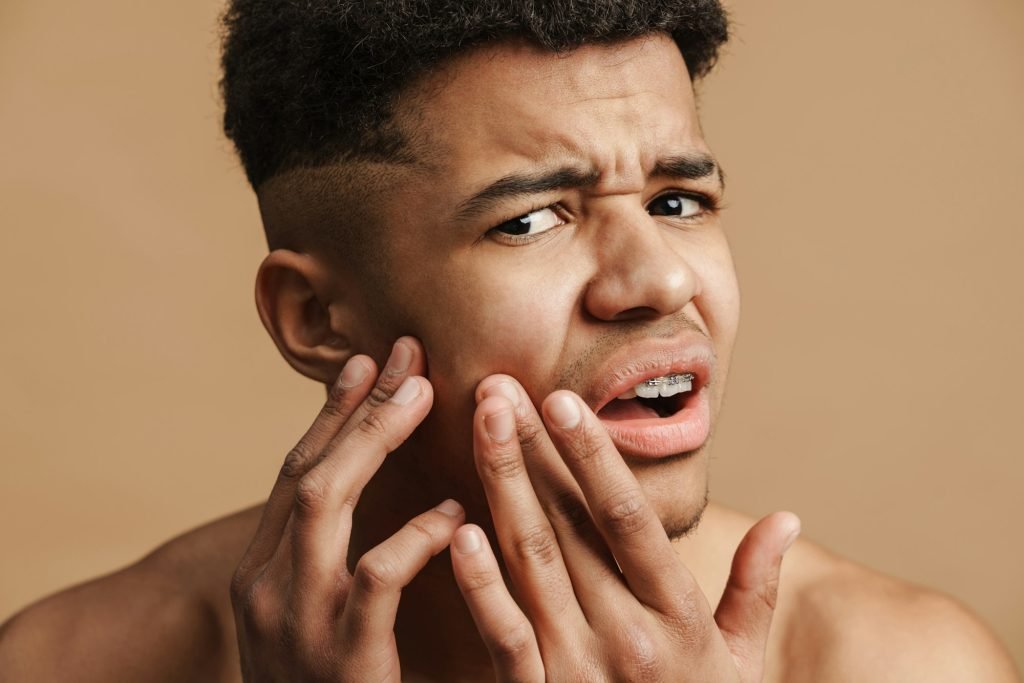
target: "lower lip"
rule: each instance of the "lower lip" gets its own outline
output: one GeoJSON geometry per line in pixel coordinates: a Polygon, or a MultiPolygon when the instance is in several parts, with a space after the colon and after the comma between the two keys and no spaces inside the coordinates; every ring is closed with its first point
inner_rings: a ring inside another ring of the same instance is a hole
{"type": "Polygon", "coordinates": [[[706,442],[710,429],[710,411],[706,387],[702,387],[696,394],[689,396],[683,409],[668,417],[613,421],[601,419],[601,421],[620,453],[634,457],[655,459],[667,457],[696,450],[706,442]]]}

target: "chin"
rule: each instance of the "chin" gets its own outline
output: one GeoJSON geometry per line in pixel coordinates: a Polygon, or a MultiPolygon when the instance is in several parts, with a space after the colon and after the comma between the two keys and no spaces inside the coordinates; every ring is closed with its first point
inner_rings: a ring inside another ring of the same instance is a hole
{"type": "Polygon", "coordinates": [[[670,540],[674,541],[684,537],[697,529],[708,503],[707,488],[704,495],[696,505],[685,511],[672,511],[667,515],[660,515],[662,524],[670,540]]]}
{"type": "Polygon", "coordinates": [[[702,448],[658,461],[630,462],[630,467],[655,510],[670,540],[676,540],[689,534],[696,529],[709,502],[707,468],[708,461],[706,448],[702,448]]]}

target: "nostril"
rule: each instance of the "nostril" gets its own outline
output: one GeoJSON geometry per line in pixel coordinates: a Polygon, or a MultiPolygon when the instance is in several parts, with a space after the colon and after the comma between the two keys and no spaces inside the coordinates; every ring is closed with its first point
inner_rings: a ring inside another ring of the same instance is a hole
{"type": "Polygon", "coordinates": [[[615,314],[612,318],[613,321],[620,321],[637,320],[655,317],[660,317],[658,311],[650,307],[642,306],[640,307],[633,307],[615,314]]]}

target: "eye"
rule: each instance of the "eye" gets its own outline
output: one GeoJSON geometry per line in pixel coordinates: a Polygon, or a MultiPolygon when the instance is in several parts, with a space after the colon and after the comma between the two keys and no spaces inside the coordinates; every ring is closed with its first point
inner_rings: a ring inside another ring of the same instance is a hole
{"type": "Polygon", "coordinates": [[[506,221],[492,228],[490,232],[519,237],[528,237],[538,235],[565,223],[551,207],[545,207],[506,221]]]}
{"type": "Polygon", "coordinates": [[[667,194],[654,199],[647,207],[650,214],[656,216],[666,216],[687,218],[699,215],[705,208],[701,200],[692,196],[681,194],[667,194]]]}

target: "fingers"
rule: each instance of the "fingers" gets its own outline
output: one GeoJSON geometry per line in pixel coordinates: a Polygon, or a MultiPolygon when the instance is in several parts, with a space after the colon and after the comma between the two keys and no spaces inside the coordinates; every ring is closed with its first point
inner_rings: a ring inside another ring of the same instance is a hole
{"type": "Polygon", "coordinates": [[[517,436],[514,407],[505,396],[495,395],[483,399],[478,406],[474,420],[474,451],[478,473],[482,482],[504,559],[517,594],[528,613],[541,630],[564,628],[566,618],[574,619],[581,616],[556,536],[538,500],[525,465],[517,436]]]}
{"type": "Polygon", "coordinates": [[[414,376],[423,376],[426,370],[425,353],[419,341],[412,337],[401,337],[394,344],[391,355],[372,388],[334,437],[335,442],[342,439],[355,429],[376,409],[393,396],[405,379],[414,376]]]}
{"type": "Polygon", "coordinates": [[[346,573],[345,562],[351,528],[352,512],[366,484],[380,466],[387,454],[399,446],[414,430],[430,409],[432,392],[429,382],[423,377],[407,377],[390,398],[374,410],[365,413],[343,438],[333,441],[322,460],[304,476],[297,486],[290,538],[292,547],[291,562],[293,589],[298,598],[317,595],[322,588],[334,585],[339,577],[346,573]]]}
{"type": "Polygon", "coordinates": [[[350,358],[329,391],[327,401],[310,427],[296,445],[287,455],[265,506],[258,529],[246,555],[248,564],[260,566],[266,563],[277,548],[293,507],[295,487],[298,481],[312,466],[330,441],[349,418],[354,410],[365,397],[376,373],[376,364],[368,356],[358,355],[350,358]]]}
{"type": "Polygon", "coordinates": [[[547,397],[542,406],[544,420],[553,441],[581,488],[589,506],[592,518],[612,553],[633,594],[642,602],[663,613],[678,613],[680,596],[700,594],[693,577],[680,562],[654,509],[598,419],[579,397],[569,391],[557,391],[547,397]]]}
{"type": "Polygon", "coordinates": [[[433,509],[414,518],[388,539],[365,554],[358,562],[353,576],[352,585],[343,612],[340,627],[342,641],[351,644],[355,651],[370,650],[374,644],[390,641],[402,590],[424,568],[430,559],[448,546],[456,530],[464,522],[464,512],[461,506],[453,500],[447,500],[433,509]]]}
{"type": "Polygon", "coordinates": [[[465,525],[456,532],[452,547],[452,564],[456,581],[495,666],[497,680],[503,683],[545,681],[545,673],[533,627],[510,594],[503,580],[491,547],[481,529],[474,525],[465,525]]]}
{"type": "MultiPolygon", "coordinates": [[[[433,399],[429,383],[422,377],[410,377],[424,370],[423,350],[414,338],[399,339],[383,372],[378,377],[375,363],[365,355],[352,357],[329,392],[328,399],[316,420],[286,459],[265,508],[256,536],[232,579],[231,595],[241,642],[258,643],[261,649],[284,649],[285,659],[301,656],[301,652],[326,652],[323,634],[336,632],[339,603],[347,598],[349,583],[345,565],[352,509],[362,490],[387,453],[397,447],[425,416],[433,399]]],[[[430,539],[422,541],[427,552],[410,551],[409,560],[422,566],[433,552],[440,552],[462,519],[446,515],[447,523],[436,521],[443,511],[417,523],[430,539]]],[[[399,537],[397,545],[411,545],[404,535],[399,537]]]]}
{"type": "MultiPolygon", "coordinates": [[[[621,579],[615,561],[593,523],[582,492],[548,435],[547,429],[526,392],[517,381],[506,375],[493,375],[481,382],[477,391],[478,402],[493,396],[502,396],[511,401],[515,407],[518,442],[530,479],[529,483],[554,531],[573,588],[585,614],[590,618],[587,607],[607,602],[609,587],[621,588],[621,579]]],[[[510,526],[497,524],[499,538],[510,526]]]]}
{"type": "MultiPolygon", "coordinates": [[[[727,586],[715,613],[715,620],[734,656],[749,672],[760,672],[763,666],[766,645],[777,596],[783,556],[799,535],[801,527],[799,518],[790,512],[777,512],[762,519],[747,532],[735,553],[727,586]]],[[[760,681],[759,675],[751,678],[760,681]]]]}
{"type": "MultiPolygon", "coordinates": [[[[416,340],[406,337],[398,340],[384,369],[376,379],[370,372],[342,395],[343,410],[334,411],[343,419],[324,444],[321,436],[315,443],[321,447],[317,450],[303,448],[293,452],[275,491],[275,501],[287,499],[287,518],[273,554],[265,566],[266,580],[292,593],[292,603],[300,615],[328,610],[331,602],[324,599],[324,593],[337,589],[339,578],[348,577],[345,564],[351,521],[351,512],[366,483],[379,467],[387,453],[394,449],[413,431],[429,410],[433,398],[429,382],[421,377],[409,377],[408,373],[422,370],[424,366],[422,349],[416,340]]],[[[344,370],[340,382],[346,384],[344,370]]]]}

